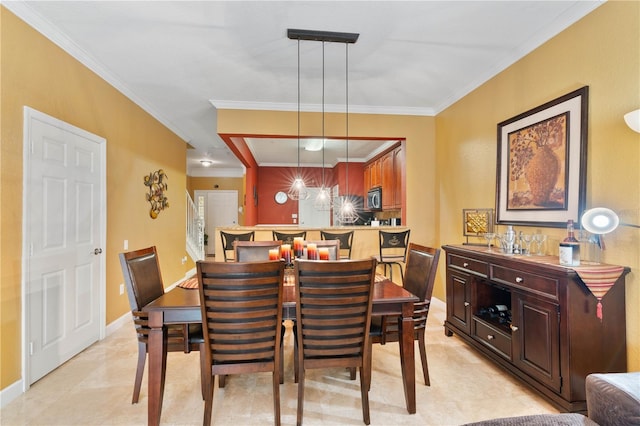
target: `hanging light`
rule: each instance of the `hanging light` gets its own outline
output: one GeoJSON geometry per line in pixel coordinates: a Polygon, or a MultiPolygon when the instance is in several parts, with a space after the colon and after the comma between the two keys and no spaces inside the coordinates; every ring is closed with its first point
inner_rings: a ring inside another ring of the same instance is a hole
{"type": "Polygon", "coordinates": [[[288,197],[293,201],[309,199],[309,193],[300,171],[300,40],[298,37],[297,70],[297,169],[296,176],[288,191],[288,197]]]}
{"type": "MultiPolygon", "coordinates": [[[[325,186],[324,169],[325,140],[324,135],[324,42],[335,42],[348,44],[356,42],[359,36],[357,33],[346,33],[323,31],[296,29],[287,29],[288,38],[298,40],[298,175],[289,192],[289,197],[295,200],[306,199],[309,195],[303,180],[300,175],[299,166],[300,138],[300,40],[319,41],[323,42],[323,98],[322,105],[323,109],[322,113],[323,119],[322,127],[323,133],[322,143],[323,159],[323,169],[322,186],[314,203],[314,207],[321,209],[330,209],[332,200],[330,192],[325,186]],[[305,198],[301,198],[302,193],[306,195],[305,198]]],[[[345,197],[341,204],[340,214],[344,213],[340,220],[344,223],[352,223],[358,218],[352,202],[345,197]]],[[[348,171],[348,135],[347,137],[347,173],[348,171]]],[[[347,117],[348,115],[348,97],[347,99],[347,117]]],[[[347,193],[348,191],[348,175],[347,177],[347,193]]]]}
{"type": "Polygon", "coordinates": [[[322,184],[320,189],[318,192],[314,201],[314,208],[321,211],[327,211],[331,209],[332,205],[332,201],[330,192],[326,185],[325,176],[325,141],[326,143],[325,134],[325,43],[323,40],[322,45],[322,184]]]}
{"type": "Polygon", "coordinates": [[[346,174],[346,182],[345,195],[342,197],[340,209],[338,214],[338,218],[342,224],[348,224],[356,222],[358,215],[353,202],[349,197],[349,172],[348,168],[349,164],[349,111],[348,104],[349,106],[348,95],[349,91],[348,82],[349,81],[348,74],[348,44],[345,42],[345,51],[346,55],[345,64],[345,101],[346,109],[345,107],[346,135],[346,160],[345,164],[346,174]]]}

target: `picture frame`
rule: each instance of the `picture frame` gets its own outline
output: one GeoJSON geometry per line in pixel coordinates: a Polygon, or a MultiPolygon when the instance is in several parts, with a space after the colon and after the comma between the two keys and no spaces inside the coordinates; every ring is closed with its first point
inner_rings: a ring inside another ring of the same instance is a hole
{"type": "Polygon", "coordinates": [[[487,209],[484,208],[480,209],[463,209],[463,235],[467,240],[467,244],[469,236],[474,237],[483,238],[484,234],[494,232],[493,209],[487,209]]]}
{"type": "Polygon", "coordinates": [[[586,191],[588,102],[588,85],[502,122],[497,125],[496,223],[503,224],[555,227],[564,227],[570,218],[577,224],[585,207],[586,191]]]}

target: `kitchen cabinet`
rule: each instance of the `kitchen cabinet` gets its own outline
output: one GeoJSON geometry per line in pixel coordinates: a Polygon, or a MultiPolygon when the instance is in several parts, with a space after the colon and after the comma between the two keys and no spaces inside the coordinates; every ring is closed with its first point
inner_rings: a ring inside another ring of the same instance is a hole
{"type": "Polygon", "coordinates": [[[395,175],[393,150],[383,156],[380,160],[381,164],[381,175],[382,197],[382,210],[389,210],[395,207],[395,175]]]}
{"type": "Polygon", "coordinates": [[[404,170],[403,148],[399,144],[364,166],[364,184],[365,192],[374,187],[382,187],[382,210],[402,210],[402,194],[404,170]]]}
{"type": "Polygon", "coordinates": [[[602,319],[597,316],[597,300],[574,269],[560,266],[556,258],[506,255],[480,246],[442,246],[446,253],[446,295],[447,301],[445,334],[449,336],[455,333],[471,346],[565,411],[586,411],[585,377],[592,372],[626,372],[625,277],[630,269],[620,267],[621,275],[602,299],[602,319]]]}

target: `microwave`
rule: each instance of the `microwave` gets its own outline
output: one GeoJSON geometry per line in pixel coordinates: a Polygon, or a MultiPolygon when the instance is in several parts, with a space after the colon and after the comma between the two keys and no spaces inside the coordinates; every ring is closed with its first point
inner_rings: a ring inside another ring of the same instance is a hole
{"type": "Polygon", "coordinates": [[[377,187],[369,190],[367,194],[367,204],[366,206],[369,211],[382,211],[382,187],[377,187]]]}

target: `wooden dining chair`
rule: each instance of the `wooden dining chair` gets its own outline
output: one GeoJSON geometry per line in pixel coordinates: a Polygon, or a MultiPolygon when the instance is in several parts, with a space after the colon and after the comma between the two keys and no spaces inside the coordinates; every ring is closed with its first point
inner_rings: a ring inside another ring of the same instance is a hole
{"type": "MultiPolygon", "coordinates": [[[[406,268],[404,278],[403,287],[418,297],[420,301],[415,303],[413,316],[414,340],[417,340],[420,352],[425,385],[430,387],[425,340],[426,323],[441,250],[410,243],[408,249],[406,268]]],[[[398,325],[399,317],[382,316],[373,318],[370,331],[370,342],[384,344],[388,342],[399,342],[399,329],[398,325]]]]}
{"type": "Polygon", "coordinates": [[[323,231],[320,231],[322,241],[323,240],[340,240],[341,259],[351,259],[351,254],[354,232],[354,231],[335,233],[323,231]]]}
{"type": "Polygon", "coordinates": [[[279,391],[281,334],[283,293],[284,262],[279,261],[227,263],[197,261],[200,300],[203,322],[205,349],[205,359],[203,375],[205,379],[205,407],[203,424],[208,426],[211,422],[215,377],[230,374],[264,372],[272,372],[272,387],[274,403],[274,423],[280,426],[280,395],[279,391]]]}
{"type": "Polygon", "coordinates": [[[303,413],[305,378],[305,370],[312,369],[342,367],[359,368],[363,419],[365,424],[370,424],[369,402],[368,395],[370,379],[370,370],[366,368],[370,364],[371,348],[369,341],[369,333],[375,276],[376,262],[374,258],[363,260],[329,261],[324,262],[301,260],[295,260],[296,296],[296,316],[298,327],[297,341],[299,378],[298,393],[297,424],[301,426],[303,413]]]}
{"type": "Polygon", "coordinates": [[[397,266],[400,271],[402,281],[404,280],[403,273],[403,263],[406,263],[407,250],[409,242],[410,230],[396,232],[386,231],[379,230],[379,256],[377,256],[378,263],[383,266],[385,276],[387,272],[387,267],[389,267],[389,277],[392,282],[393,280],[393,267],[397,266]]]}
{"type": "Polygon", "coordinates": [[[285,244],[289,244],[293,246],[293,239],[297,237],[301,238],[306,239],[307,232],[303,231],[295,233],[272,231],[273,236],[273,240],[281,240],[285,244]]]}
{"type": "Polygon", "coordinates": [[[225,262],[231,262],[235,261],[235,251],[233,245],[234,241],[253,241],[255,236],[255,230],[247,233],[231,233],[220,231],[222,247],[223,249],[223,256],[225,262]]]}
{"type": "MultiPolygon", "coordinates": [[[[149,328],[148,323],[148,313],[142,311],[142,308],[164,294],[164,289],[156,246],[119,254],[119,257],[138,341],[138,359],[133,391],[132,404],[138,403],[148,349],[149,328]]],[[[167,327],[167,351],[188,353],[192,350],[201,350],[204,345],[201,325],[174,324],[167,327]]],[[[200,354],[201,362],[205,359],[202,350],[200,354]]],[[[201,376],[201,381],[204,397],[204,383],[201,376]]]]}
{"type": "Polygon", "coordinates": [[[238,240],[233,242],[234,251],[235,251],[234,259],[238,262],[248,262],[269,260],[269,249],[279,249],[283,242],[279,240],[277,241],[242,241],[238,240]]]}

